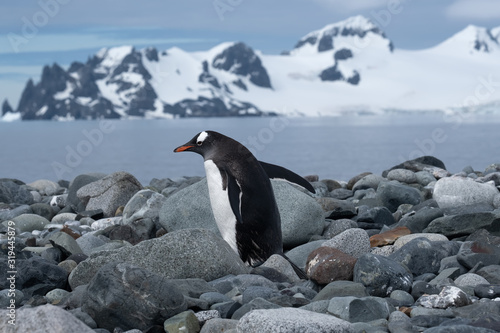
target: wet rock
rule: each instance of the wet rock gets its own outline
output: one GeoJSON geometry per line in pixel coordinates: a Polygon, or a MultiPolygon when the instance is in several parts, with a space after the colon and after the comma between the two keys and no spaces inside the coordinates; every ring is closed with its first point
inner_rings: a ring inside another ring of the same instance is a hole
{"type": "Polygon", "coordinates": [[[474,287],[474,292],[477,297],[484,298],[494,299],[500,297],[500,284],[492,285],[494,284],[479,284],[474,287]]]}
{"type": "Polygon", "coordinates": [[[420,233],[434,220],[445,215],[441,209],[429,207],[425,207],[412,214],[405,216],[399,221],[398,226],[404,226],[410,229],[412,233],[420,233]]]}
{"type": "Polygon", "coordinates": [[[491,283],[494,284],[500,284],[500,265],[490,265],[479,269],[476,273],[479,275],[483,277],[491,283]]]}

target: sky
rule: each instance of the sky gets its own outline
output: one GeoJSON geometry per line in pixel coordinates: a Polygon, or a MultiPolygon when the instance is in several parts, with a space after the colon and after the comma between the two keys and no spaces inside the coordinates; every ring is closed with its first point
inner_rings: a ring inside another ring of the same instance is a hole
{"type": "Polygon", "coordinates": [[[122,45],[133,45],[138,48],[154,46],[161,50],[176,46],[188,51],[206,50],[220,43],[228,41],[242,41],[253,48],[267,54],[276,54],[292,49],[301,37],[312,31],[355,15],[364,15],[380,27],[399,49],[425,49],[436,45],[471,24],[491,28],[500,26],[500,0],[259,0],[61,0],[0,1],[0,102],[7,98],[15,109],[28,78],[39,79],[43,65],[57,63],[66,67],[75,60],[85,62],[87,58],[102,48],[122,45]]]}

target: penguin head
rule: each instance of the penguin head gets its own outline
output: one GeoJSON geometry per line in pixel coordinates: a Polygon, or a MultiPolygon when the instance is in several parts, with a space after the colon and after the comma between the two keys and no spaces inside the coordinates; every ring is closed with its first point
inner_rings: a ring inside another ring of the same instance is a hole
{"type": "Polygon", "coordinates": [[[216,132],[210,131],[203,131],[194,136],[189,142],[174,149],[174,152],[178,152],[189,151],[197,153],[201,155],[205,158],[209,156],[214,152],[215,148],[215,143],[219,140],[222,135],[216,132]]]}

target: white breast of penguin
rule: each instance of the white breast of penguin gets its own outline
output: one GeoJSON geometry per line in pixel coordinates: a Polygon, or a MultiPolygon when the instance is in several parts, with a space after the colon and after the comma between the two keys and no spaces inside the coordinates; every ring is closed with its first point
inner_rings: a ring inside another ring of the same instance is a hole
{"type": "Polygon", "coordinates": [[[236,253],[239,253],[236,241],[236,226],[237,220],[232,210],[229,199],[227,186],[223,190],[223,182],[220,171],[212,160],[206,160],[204,163],[211,205],[215,220],[222,237],[231,247],[236,253]]]}

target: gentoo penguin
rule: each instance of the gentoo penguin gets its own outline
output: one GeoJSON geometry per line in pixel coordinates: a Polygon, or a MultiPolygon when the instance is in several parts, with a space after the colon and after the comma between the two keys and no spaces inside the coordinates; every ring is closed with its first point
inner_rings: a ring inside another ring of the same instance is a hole
{"type": "MultiPolygon", "coordinates": [[[[212,210],[219,230],[223,238],[240,257],[245,262],[253,266],[258,266],[274,254],[280,254],[288,260],[283,253],[280,215],[276,203],[270,178],[282,179],[299,185],[314,193],[314,188],[303,178],[289,170],[279,166],[258,161],[250,151],[243,145],[231,138],[214,131],[202,131],[191,140],[185,144],[176,148],[174,152],[192,151],[203,156],[210,199],[212,210]]],[[[306,278],[305,274],[289,260],[295,270],[301,278],[306,278]]]]}

